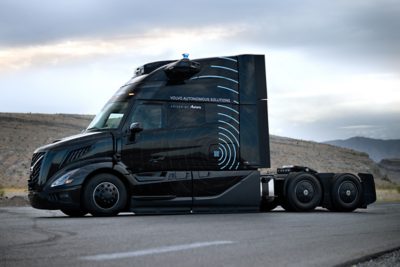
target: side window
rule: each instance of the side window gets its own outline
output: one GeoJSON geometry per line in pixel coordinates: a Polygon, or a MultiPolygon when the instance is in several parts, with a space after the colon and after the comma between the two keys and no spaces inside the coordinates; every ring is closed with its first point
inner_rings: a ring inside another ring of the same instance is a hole
{"type": "Polygon", "coordinates": [[[106,127],[109,128],[118,128],[119,125],[122,118],[124,114],[122,113],[111,113],[108,118],[105,124],[106,127]]]}
{"type": "Polygon", "coordinates": [[[157,129],[162,127],[162,105],[156,104],[142,104],[138,106],[137,106],[132,115],[130,121],[130,123],[137,122],[141,123],[142,128],[145,130],[153,129],[157,129]]]}
{"type": "Polygon", "coordinates": [[[183,128],[187,127],[198,126],[205,123],[205,108],[204,104],[190,104],[176,103],[172,103],[167,105],[167,113],[166,124],[168,128],[183,128]]]}

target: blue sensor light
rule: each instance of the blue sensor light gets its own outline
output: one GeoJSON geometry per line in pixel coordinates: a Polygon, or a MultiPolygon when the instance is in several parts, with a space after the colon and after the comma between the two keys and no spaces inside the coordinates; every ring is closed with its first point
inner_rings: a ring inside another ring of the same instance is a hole
{"type": "Polygon", "coordinates": [[[188,59],[189,58],[189,54],[187,53],[183,53],[182,55],[184,59],[188,59]]]}

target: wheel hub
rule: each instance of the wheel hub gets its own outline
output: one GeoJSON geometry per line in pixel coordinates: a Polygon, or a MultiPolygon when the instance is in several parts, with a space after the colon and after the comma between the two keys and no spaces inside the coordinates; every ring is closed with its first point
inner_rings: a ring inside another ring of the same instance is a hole
{"type": "Polygon", "coordinates": [[[309,181],[301,181],[301,182],[297,184],[295,190],[296,196],[299,201],[303,203],[307,203],[313,200],[315,190],[313,184],[309,181]]]}
{"type": "Polygon", "coordinates": [[[358,192],[356,185],[351,181],[345,181],[339,186],[338,190],[339,196],[342,201],[346,203],[350,203],[354,201],[357,198],[358,192]]]}
{"type": "Polygon", "coordinates": [[[110,209],[114,207],[117,203],[119,199],[119,193],[118,189],[113,183],[107,182],[103,182],[96,186],[96,187],[93,193],[93,198],[94,202],[99,208],[104,209],[110,209]]]}

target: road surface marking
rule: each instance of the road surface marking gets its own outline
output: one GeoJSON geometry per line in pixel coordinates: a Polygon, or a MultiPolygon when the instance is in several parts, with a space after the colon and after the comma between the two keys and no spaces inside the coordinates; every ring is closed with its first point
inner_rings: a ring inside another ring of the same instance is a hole
{"type": "Polygon", "coordinates": [[[104,254],[100,254],[82,257],[80,259],[84,260],[97,261],[110,260],[127,258],[158,254],[188,250],[211,246],[224,245],[236,243],[232,241],[227,241],[221,240],[223,241],[202,242],[179,245],[160,247],[156,248],[126,252],[116,253],[104,254]]]}

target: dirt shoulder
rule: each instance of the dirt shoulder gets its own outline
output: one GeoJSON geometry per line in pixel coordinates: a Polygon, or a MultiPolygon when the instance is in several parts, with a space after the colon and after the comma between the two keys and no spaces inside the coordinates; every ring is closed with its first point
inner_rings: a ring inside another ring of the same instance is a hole
{"type": "Polygon", "coordinates": [[[28,198],[27,195],[25,196],[13,196],[9,198],[10,197],[0,197],[0,207],[13,207],[28,206],[29,204],[28,198]]]}
{"type": "Polygon", "coordinates": [[[11,207],[24,206],[28,206],[29,204],[28,197],[28,193],[26,189],[22,188],[2,188],[3,195],[1,196],[0,197],[0,207],[11,207]]]}

